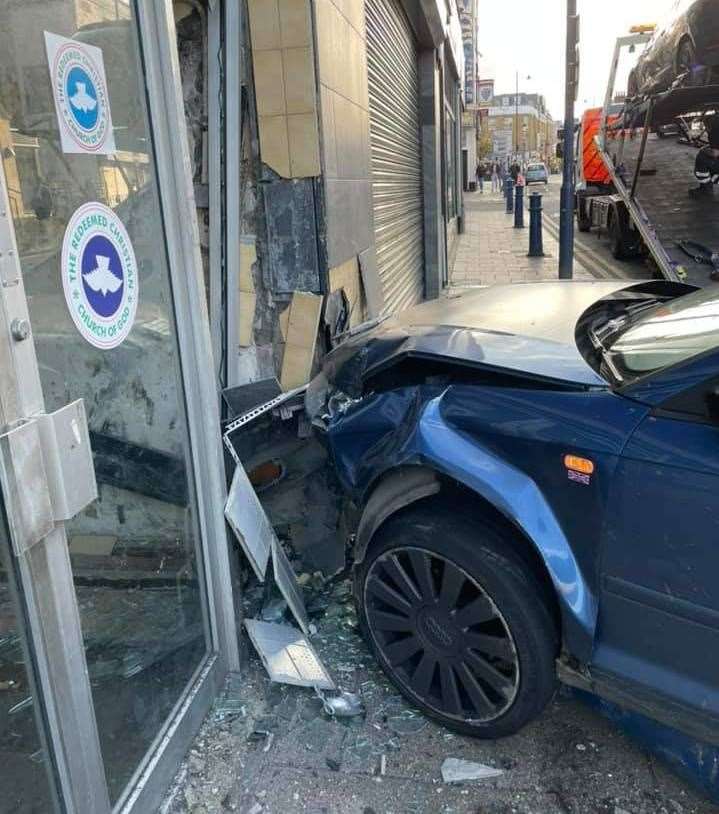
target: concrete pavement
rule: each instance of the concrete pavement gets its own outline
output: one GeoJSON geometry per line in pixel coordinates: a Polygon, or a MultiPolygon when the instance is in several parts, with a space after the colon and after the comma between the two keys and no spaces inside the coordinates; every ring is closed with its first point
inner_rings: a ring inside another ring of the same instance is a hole
{"type": "MultiPolygon", "coordinates": [[[[529,213],[527,204],[525,211],[525,229],[515,229],[513,215],[506,214],[503,194],[490,192],[490,184],[486,184],[484,193],[465,193],[465,232],[460,237],[450,280],[451,286],[467,286],[557,279],[559,249],[558,238],[560,177],[553,176],[548,186],[535,185],[528,188],[526,197],[535,190],[543,194],[543,226],[544,258],[527,258],[529,242],[529,213]]],[[[583,235],[575,233],[574,279],[636,279],[650,276],[650,272],[643,263],[636,261],[629,263],[614,260],[604,242],[599,241],[595,234],[583,235]]]]}

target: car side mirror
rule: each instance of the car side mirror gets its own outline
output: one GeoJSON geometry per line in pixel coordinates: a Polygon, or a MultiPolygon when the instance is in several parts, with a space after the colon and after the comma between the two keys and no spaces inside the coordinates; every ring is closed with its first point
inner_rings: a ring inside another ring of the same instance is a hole
{"type": "Polygon", "coordinates": [[[719,423],[719,386],[715,386],[705,393],[705,401],[708,417],[713,421],[719,423]]]}

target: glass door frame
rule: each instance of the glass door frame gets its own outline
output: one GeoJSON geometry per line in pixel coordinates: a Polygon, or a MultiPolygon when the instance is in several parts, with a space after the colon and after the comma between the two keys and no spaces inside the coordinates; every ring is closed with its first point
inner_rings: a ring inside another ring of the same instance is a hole
{"type": "MultiPolygon", "coordinates": [[[[224,517],[226,487],[207,305],[205,295],[172,5],[171,0],[132,0],[139,37],[167,253],[189,432],[203,566],[204,594],[207,601],[210,632],[209,650],[113,810],[141,814],[157,809],[170,782],[228,672],[240,668],[237,624],[233,599],[232,571],[224,517]]],[[[47,484],[41,462],[37,418],[45,408],[4,175],[0,162],[0,451],[3,455],[3,490],[8,511],[30,478],[36,488],[25,490],[39,503],[29,516],[39,519],[29,528],[17,523],[14,550],[27,610],[28,624],[59,790],[66,812],[104,814],[111,811],[90,686],[64,524],[47,517],[47,484]]]]}

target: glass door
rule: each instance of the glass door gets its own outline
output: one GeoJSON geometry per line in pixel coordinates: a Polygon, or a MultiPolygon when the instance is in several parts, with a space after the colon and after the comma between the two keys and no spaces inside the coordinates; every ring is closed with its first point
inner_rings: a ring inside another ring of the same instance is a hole
{"type": "MultiPolygon", "coordinates": [[[[190,431],[165,229],[146,93],[146,79],[135,5],[127,0],[35,0],[0,0],[0,157],[46,413],[50,413],[78,399],[84,399],[99,497],[64,525],[100,749],[111,805],[121,801],[215,649],[211,628],[190,431]]],[[[2,696],[0,692],[0,739],[2,735],[2,696]]]]}
{"type": "Polygon", "coordinates": [[[0,790],[0,811],[21,814],[40,814],[56,811],[57,801],[54,782],[54,771],[50,761],[50,752],[46,745],[44,718],[34,676],[29,639],[23,613],[22,598],[18,588],[7,528],[3,502],[0,497],[0,790]]]}

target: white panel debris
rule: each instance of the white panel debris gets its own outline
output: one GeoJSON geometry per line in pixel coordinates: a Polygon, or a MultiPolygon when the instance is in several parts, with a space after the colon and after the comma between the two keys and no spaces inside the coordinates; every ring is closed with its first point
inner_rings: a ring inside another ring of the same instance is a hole
{"type": "Polygon", "coordinates": [[[291,565],[278,540],[274,538],[272,544],[272,554],[274,577],[276,583],[287,602],[296,620],[305,634],[309,634],[309,618],[305,606],[301,590],[291,565]]]}
{"type": "Polygon", "coordinates": [[[225,509],[225,516],[242,547],[245,554],[259,580],[264,581],[272,544],[275,534],[242,466],[237,464],[225,509]]]}
{"type": "Polygon", "coordinates": [[[248,633],[271,679],[276,682],[321,689],[334,690],[335,684],[323,666],[309,641],[299,630],[287,625],[280,625],[249,619],[244,621],[248,633]]]}

